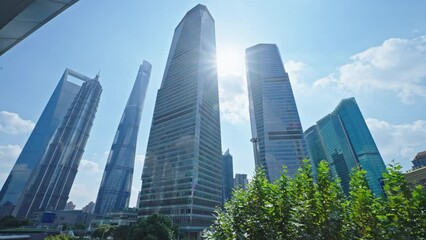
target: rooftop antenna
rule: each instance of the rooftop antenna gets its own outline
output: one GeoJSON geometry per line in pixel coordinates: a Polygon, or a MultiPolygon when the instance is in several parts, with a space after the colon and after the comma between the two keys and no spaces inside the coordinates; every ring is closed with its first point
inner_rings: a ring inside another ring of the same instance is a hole
{"type": "Polygon", "coordinates": [[[102,71],[99,70],[95,78],[97,81],[99,79],[100,73],[102,71]]]}

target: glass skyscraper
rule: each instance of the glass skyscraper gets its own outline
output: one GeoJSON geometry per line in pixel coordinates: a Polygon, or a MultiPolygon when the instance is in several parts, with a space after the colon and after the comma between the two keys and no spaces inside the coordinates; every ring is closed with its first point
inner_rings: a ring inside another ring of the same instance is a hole
{"type": "Polygon", "coordinates": [[[227,200],[231,199],[232,195],[232,191],[234,186],[233,171],[233,158],[228,149],[222,156],[223,178],[223,203],[227,200]]]}
{"type": "Polygon", "coordinates": [[[145,60],[140,67],[132,90],[120,122],[114,139],[111,148],[105,168],[103,177],[101,183],[96,202],[95,210],[95,214],[105,215],[105,214],[121,210],[128,207],[131,191],[138,133],[140,124],[144,101],[149,81],[151,70],[151,64],[145,60]]]}
{"type": "Polygon", "coordinates": [[[322,144],[321,138],[319,134],[318,126],[314,125],[306,130],[304,133],[304,135],[310,157],[310,163],[311,161],[313,175],[316,177],[318,172],[317,171],[318,166],[321,161],[323,160],[327,160],[327,159],[324,148],[322,144]]]}
{"type": "Polygon", "coordinates": [[[279,178],[283,172],[283,165],[286,165],[290,176],[294,175],[302,164],[303,160],[307,155],[303,132],[289,78],[284,68],[278,47],[274,44],[259,44],[246,49],[246,63],[248,87],[252,141],[254,144],[254,150],[256,166],[262,166],[265,170],[269,180],[273,181],[279,178]]]}
{"type": "MultiPolygon", "coordinates": [[[[69,69],[66,69],[41,115],[14,166],[0,192],[0,205],[16,205],[25,187],[32,172],[38,165],[43,156],[54,133],[65,116],[73,101],[80,89],[81,85],[74,83],[73,78],[77,78],[78,81],[86,81],[91,79],[69,69]]],[[[13,212],[9,211],[5,215],[9,215],[13,212]]]]}
{"type": "Polygon", "coordinates": [[[350,175],[351,171],[358,166],[366,171],[366,178],[371,189],[376,196],[382,195],[381,180],[382,175],[385,171],[385,165],[372,136],[367,126],[360,110],[354,98],[348,98],[341,101],[334,111],[317,122],[320,137],[322,144],[317,144],[312,141],[312,138],[306,138],[311,156],[311,159],[323,158],[317,154],[322,151],[317,148],[322,145],[326,155],[327,160],[329,163],[333,176],[340,178],[343,190],[348,193],[349,189],[350,175]]]}
{"type": "Polygon", "coordinates": [[[48,146],[39,163],[32,172],[14,211],[14,215],[19,218],[29,218],[34,211],[55,210],[62,210],[65,206],[85,147],[93,122],[98,105],[102,89],[97,77],[94,79],[83,78],[84,81],[80,88],[67,112],[49,142],[48,146]]]}
{"type": "Polygon", "coordinates": [[[215,25],[213,18],[206,7],[202,5],[197,5],[187,13],[176,28],[174,34],[161,86],[158,91],[148,143],[142,176],[142,184],[139,207],[142,215],[146,216],[154,213],[158,213],[170,216],[179,226],[180,231],[188,238],[196,238],[200,236],[200,232],[211,224],[214,218],[212,214],[216,206],[220,206],[222,201],[222,161],[217,73],[216,58],[215,25]]]}

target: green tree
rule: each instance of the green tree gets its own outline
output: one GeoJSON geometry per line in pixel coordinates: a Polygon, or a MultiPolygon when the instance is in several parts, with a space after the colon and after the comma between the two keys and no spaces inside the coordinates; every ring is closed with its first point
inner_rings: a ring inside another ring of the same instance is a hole
{"type": "Polygon", "coordinates": [[[24,220],[20,220],[12,216],[6,216],[0,219],[0,229],[10,228],[14,228],[28,225],[29,223],[30,222],[26,219],[24,220]]]}
{"type": "Polygon", "coordinates": [[[412,193],[411,207],[410,212],[410,216],[412,227],[412,233],[410,233],[414,236],[422,236],[424,237],[419,237],[419,239],[426,239],[426,190],[423,186],[419,185],[417,186],[416,186],[412,193]]]}
{"type": "Polygon", "coordinates": [[[347,239],[380,239],[381,233],[381,226],[379,223],[378,214],[380,210],[380,206],[378,203],[378,199],[374,197],[373,193],[371,191],[365,178],[366,172],[365,170],[358,169],[351,174],[349,198],[346,202],[347,207],[345,217],[345,235],[347,239]]]}
{"type": "Polygon", "coordinates": [[[398,164],[389,164],[387,172],[383,174],[384,190],[385,196],[382,201],[383,210],[380,216],[380,219],[385,229],[384,235],[388,239],[411,239],[411,232],[413,232],[411,218],[410,220],[411,200],[411,192],[408,184],[405,179],[404,175],[400,171],[402,167],[398,164]]]}
{"type": "Polygon", "coordinates": [[[335,239],[354,240],[382,239],[405,240],[426,240],[426,191],[419,185],[414,190],[410,189],[404,177],[399,171],[400,165],[390,165],[383,178],[384,184],[384,196],[377,198],[370,189],[366,177],[366,171],[357,168],[351,176],[349,196],[344,196],[338,180],[331,179],[330,169],[327,162],[323,161],[318,165],[317,177],[314,182],[309,165],[306,161],[293,178],[289,178],[285,171],[282,177],[274,183],[268,183],[265,174],[261,169],[257,170],[253,179],[248,185],[246,190],[239,189],[233,192],[233,196],[225,205],[224,210],[217,209],[215,213],[216,219],[212,225],[204,234],[205,239],[278,239],[282,240],[291,239],[308,239],[331,240],[335,239]]]}
{"type": "Polygon", "coordinates": [[[313,225],[316,227],[317,235],[315,239],[332,240],[342,239],[343,217],[344,212],[343,208],[344,200],[344,196],[338,182],[331,179],[331,175],[328,163],[327,161],[321,161],[318,165],[316,183],[315,185],[316,189],[314,197],[315,201],[316,209],[315,223],[313,225]]]}
{"type": "Polygon", "coordinates": [[[178,235],[178,225],[173,224],[172,220],[168,217],[163,215],[154,214],[144,218],[140,219],[135,225],[127,226],[116,226],[104,225],[95,230],[91,237],[105,239],[110,236],[117,240],[136,240],[140,239],[153,240],[169,240],[176,239],[178,235]]]}
{"type": "Polygon", "coordinates": [[[274,196],[277,191],[276,185],[270,183],[266,177],[265,172],[259,167],[247,190],[246,203],[247,207],[238,209],[246,216],[245,222],[246,222],[244,231],[246,236],[249,236],[250,239],[276,239],[276,234],[271,228],[274,219],[272,217],[274,213],[274,196]]]}
{"type": "Polygon", "coordinates": [[[317,235],[318,228],[317,224],[319,220],[318,218],[317,211],[316,190],[311,170],[311,166],[308,161],[304,161],[304,163],[290,183],[290,194],[293,202],[292,217],[292,221],[294,225],[295,232],[294,233],[293,239],[316,239],[317,235]]]}
{"type": "Polygon", "coordinates": [[[279,179],[274,183],[277,185],[276,192],[273,192],[275,198],[273,202],[274,206],[273,210],[272,215],[273,220],[271,224],[273,229],[270,230],[276,231],[276,235],[277,239],[291,239],[294,230],[293,228],[292,217],[293,199],[292,192],[290,188],[290,179],[287,174],[287,169],[284,167],[283,173],[279,179]]]}
{"type": "Polygon", "coordinates": [[[43,239],[46,240],[71,240],[72,238],[72,237],[65,235],[60,234],[58,235],[51,235],[43,239]]]}
{"type": "Polygon", "coordinates": [[[92,237],[102,239],[106,239],[108,236],[112,236],[115,231],[116,228],[118,228],[118,226],[106,225],[101,225],[92,233],[92,237]]]}

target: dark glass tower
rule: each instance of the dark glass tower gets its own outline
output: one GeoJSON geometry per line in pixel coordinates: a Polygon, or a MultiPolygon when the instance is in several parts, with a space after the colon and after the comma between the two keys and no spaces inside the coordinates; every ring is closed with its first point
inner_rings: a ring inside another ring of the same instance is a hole
{"type": "Polygon", "coordinates": [[[65,116],[56,130],[51,139],[48,146],[39,163],[32,173],[14,211],[14,215],[19,218],[28,218],[34,211],[55,210],[62,210],[65,206],[85,147],[93,122],[99,101],[102,89],[97,77],[94,79],[86,79],[75,97],[65,116]]]}
{"type": "MultiPolygon", "coordinates": [[[[69,69],[66,69],[41,115],[34,129],[31,134],[0,192],[0,204],[5,204],[13,206],[16,205],[23,191],[32,172],[38,165],[48,146],[50,140],[69,109],[75,97],[79,91],[81,86],[73,82],[70,77],[77,78],[77,82],[90,80],[89,78],[69,69]]],[[[9,211],[3,214],[9,215],[13,212],[9,211]]]]}
{"type": "Polygon", "coordinates": [[[151,64],[145,61],[140,67],[134,84],[115,136],[105,168],[104,173],[96,201],[95,213],[103,215],[111,212],[118,211],[128,207],[131,190],[138,134],[141,117],[143,108],[143,104],[148,86],[151,70],[151,64]]]}
{"type": "Polygon", "coordinates": [[[324,147],[322,144],[321,138],[319,134],[318,126],[314,125],[306,130],[304,133],[304,135],[310,157],[310,163],[311,161],[313,175],[316,177],[318,172],[317,171],[318,166],[321,161],[323,160],[327,160],[327,158],[325,152],[324,147]]]}
{"type": "Polygon", "coordinates": [[[288,172],[291,176],[295,174],[307,155],[303,132],[289,78],[284,68],[278,48],[275,44],[259,44],[246,49],[246,63],[250,113],[251,128],[254,146],[254,150],[256,165],[264,168],[270,181],[273,181],[281,177],[283,164],[287,166],[288,172]]]}
{"type": "MultiPolygon", "coordinates": [[[[382,190],[380,182],[385,169],[385,165],[372,136],[367,126],[360,110],[354,98],[348,98],[341,101],[334,111],[318,121],[316,126],[318,127],[320,139],[332,172],[333,176],[340,178],[343,190],[348,193],[349,189],[350,175],[351,171],[358,166],[366,171],[366,178],[373,193],[377,196],[382,195],[382,190]]],[[[317,159],[322,158],[322,152],[310,149],[311,159],[317,159]]],[[[313,138],[305,138],[308,142],[308,146],[319,146],[319,144],[312,142],[313,138]]]]}
{"type": "Polygon", "coordinates": [[[216,56],[215,31],[214,20],[205,6],[197,5],[187,13],[178,25],[175,30],[161,86],[158,91],[149,138],[142,176],[142,184],[139,207],[142,215],[146,216],[154,213],[158,213],[170,216],[179,226],[180,231],[188,238],[195,238],[199,236],[201,231],[210,225],[214,219],[212,213],[216,206],[220,206],[222,201],[222,173],[221,144],[216,56]]]}
{"type": "Polygon", "coordinates": [[[227,200],[231,199],[232,195],[232,190],[234,185],[233,172],[233,158],[228,149],[222,156],[223,176],[223,203],[227,200]]]}

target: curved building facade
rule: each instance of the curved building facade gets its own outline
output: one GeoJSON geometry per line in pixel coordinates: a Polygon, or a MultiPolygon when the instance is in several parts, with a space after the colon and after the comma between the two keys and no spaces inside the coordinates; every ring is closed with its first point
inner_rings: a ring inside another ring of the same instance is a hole
{"type": "Polygon", "coordinates": [[[121,210],[128,207],[131,190],[136,150],[139,127],[143,108],[143,104],[149,82],[151,70],[151,64],[145,60],[140,67],[130,95],[117,130],[108,158],[97,197],[94,213],[102,215],[121,210]]]}

